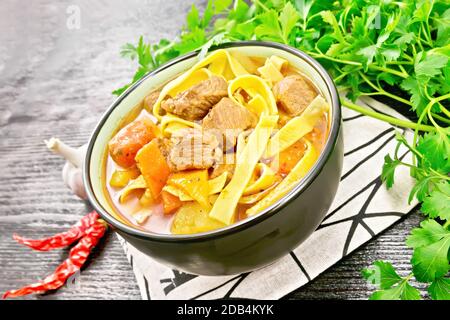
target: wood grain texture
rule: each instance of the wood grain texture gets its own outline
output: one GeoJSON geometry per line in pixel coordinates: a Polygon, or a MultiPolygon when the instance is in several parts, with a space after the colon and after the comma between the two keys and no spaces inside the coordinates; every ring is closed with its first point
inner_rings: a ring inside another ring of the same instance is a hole
{"type": "MultiPolygon", "coordinates": [[[[185,14],[191,5],[190,1],[163,0],[143,1],[59,1],[41,0],[28,3],[25,7],[21,1],[1,0],[0,7],[0,104],[0,292],[19,287],[42,278],[53,270],[67,256],[68,250],[40,253],[34,252],[15,243],[11,237],[13,232],[26,236],[37,238],[63,231],[90,209],[88,205],[80,201],[67,190],[61,179],[62,160],[46,150],[43,140],[55,136],[74,146],[85,143],[99,118],[114,98],[110,92],[125,83],[132,75],[134,67],[118,55],[122,43],[136,40],[140,34],[153,41],[163,38],[174,38],[184,22],[185,14]],[[77,5],[81,14],[80,29],[70,30],[66,25],[69,5],[77,5]]],[[[408,272],[411,251],[403,243],[411,227],[417,226],[420,219],[418,213],[414,213],[350,256],[340,262],[306,286],[287,296],[290,299],[366,299],[372,290],[360,276],[360,269],[379,259],[389,260],[404,273],[408,272]]],[[[93,256],[75,284],[49,294],[26,297],[30,299],[139,299],[140,295],[131,269],[115,236],[110,232],[95,250],[93,256]]],[[[193,1],[201,7],[205,1],[193,1]]]]}

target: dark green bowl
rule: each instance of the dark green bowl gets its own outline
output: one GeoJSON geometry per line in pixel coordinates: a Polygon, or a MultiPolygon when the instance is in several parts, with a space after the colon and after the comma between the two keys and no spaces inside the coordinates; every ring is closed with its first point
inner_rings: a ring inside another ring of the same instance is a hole
{"type": "Polygon", "coordinates": [[[326,214],[333,201],[340,179],[343,159],[343,142],[341,126],[341,112],[338,94],[332,79],[320,64],[308,55],[296,49],[276,43],[248,41],[228,43],[213,49],[227,48],[249,55],[267,57],[275,54],[286,59],[313,80],[331,106],[331,126],[329,136],[323,151],[315,165],[296,187],[275,204],[260,213],[225,228],[208,232],[189,235],[178,235],[158,234],[140,230],[123,221],[114,211],[108,201],[103,187],[104,181],[103,166],[107,143],[120,122],[149,92],[190,67],[197,61],[197,51],[173,60],[150,73],[127,90],[108,108],[90,138],[86,156],[83,177],[89,199],[96,210],[111,227],[136,248],[160,262],[173,268],[199,275],[225,275],[236,274],[257,269],[267,265],[282,257],[295,248],[314,232],[326,214]]]}

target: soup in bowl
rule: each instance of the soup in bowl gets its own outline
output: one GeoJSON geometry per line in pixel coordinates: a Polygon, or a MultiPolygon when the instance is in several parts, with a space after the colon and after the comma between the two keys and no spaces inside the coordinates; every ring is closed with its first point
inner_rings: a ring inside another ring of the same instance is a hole
{"type": "Polygon", "coordinates": [[[204,58],[193,53],[174,60],[151,73],[129,89],[112,105],[97,127],[90,141],[84,171],[85,182],[89,199],[102,216],[121,235],[139,250],[172,267],[195,274],[214,275],[234,274],[251,270],[267,265],[296,247],[314,231],[324,217],[337,189],[342,165],[342,139],[340,131],[340,106],[335,88],[330,78],[319,64],[304,53],[278,44],[255,42],[242,42],[228,44],[210,51],[204,58]]]}

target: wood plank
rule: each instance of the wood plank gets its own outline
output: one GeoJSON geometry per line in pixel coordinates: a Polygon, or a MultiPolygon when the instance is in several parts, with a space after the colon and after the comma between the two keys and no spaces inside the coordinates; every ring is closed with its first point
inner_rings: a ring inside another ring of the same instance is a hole
{"type": "MultiPolygon", "coordinates": [[[[131,77],[134,70],[133,64],[120,58],[119,49],[122,44],[136,40],[141,33],[154,42],[162,38],[173,38],[183,24],[190,1],[161,0],[141,1],[77,1],[81,15],[81,29],[72,31],[66,27],[67,9],[72,1],[55,2],[48,0],[34,1],[25,7],[15,0],[1,0],[0,11],[9,13],[0,19],[0,42],[3,46],[0,51],[0,170],[2,176],[0,188],[0,293],[42,278],[49,273],[67,256],[68,250],[43,253],[36,253],[15,243],[11,238],[13,232],[36,238],[63,231],[90,210],[89,205],[78,200],[63,184],[60,170],[64,161],[46,150],[43,140],[55,136],[74,146],[85,143],[99,118],[114,98],[110,92],[125,83],[131,77]]],[[[388,260],[406,273],[411,252],[403,243],[409,230],[419,222],[419,215],[415,213],[307,285],[286,297],[290,299],[366,299],[372,289],[359,276],[360,269],[378,258],[388,260]]],[[[93,256],[79,278],[79,286],[69,286],[50,294],[25,297],[29,299],[139,299],[140,295],[131,269],[116,238],[110,233],[94,251],[93,256]]],[[[201,8],[205,1],[193,1],[201,8]]]]}

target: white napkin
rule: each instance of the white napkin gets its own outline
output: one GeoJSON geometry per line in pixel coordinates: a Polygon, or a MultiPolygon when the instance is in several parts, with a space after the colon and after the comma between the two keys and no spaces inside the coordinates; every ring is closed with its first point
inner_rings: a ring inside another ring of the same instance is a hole
{"type": "MultiPolygon", "coordinates": [[[[393,152],[397,143],[394,137],[395,130],[405,131],[386,123],[343,108],[344,150],[345,150],[343,172],[340,185],[334,201],[327,216],[315,232],[303,243],[289,254],[267,267],[246,274],[219,277],[197,276],[173,270],[155,261],[150,257],[143,254],[118,236],[135,274],[143,299],[208,299],[229,298],[278,299],[307,283],[348,254],[391,225],[415,206],[417,202],[407,203],[408,194],[414,183],[407,169],[401,167],[396,173],[396,182],[391,190],[387,191],[385,185],[381,183],[380,176],[384,156],[393,152]]],[[[391,108],[370,98],[364,98],[357,101],[361,105],[398,118],[404,118],[391,108]]],[[[401,148],[399,155],[405,155],[406,160],[410,157],[405,148],[401,148]]],[[[412,138],[412,133],[407,130],[406,135],[408,139],[412,138]]]]}

